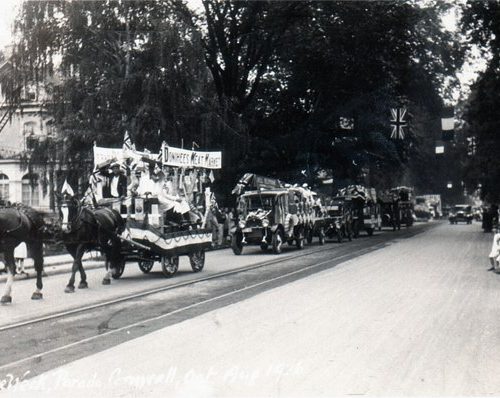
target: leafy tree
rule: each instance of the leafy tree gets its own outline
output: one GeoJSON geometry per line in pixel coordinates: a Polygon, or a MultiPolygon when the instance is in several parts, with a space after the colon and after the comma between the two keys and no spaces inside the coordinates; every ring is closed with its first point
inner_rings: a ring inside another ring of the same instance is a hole
{"type": "Polygon", "coordinates": [[[498,95],[500,88],[500,2],[496,1],[481,2],[469,1],[465,5],[462,19],[463,33],[470,38],[470,44],[478,46],[488,61],[486,69],[479,76],[476,82],[471,89],[471,93],[467,101],[464,118],[466,122],[465,131],[469,136],[474,137],[476,142],[475,155],[468,160],[466,167],[466,181],[469,191],[475,190],[479,183],[482,187],[481,192],[482,198],[490,202],[500,202],[500,187],[498,183],[500,176],[500,162],[497,155],[500,150],[500,139],[497,134],[500,129],[500,121],[498,117],[498,110],[500,106],[500,99],[498,95]]]}
{"type": "Polygon", "coordinates": [[[373,185],[386,186],[404,181],[406,175],[409,183],[415,180],[408,165],[418,169],[426,163],[408,160],[412,158],[420,159],[419,151],[432,149],[429,156],[434,156],[434,137],[429,137],[429,132],[438,130],[439,116],[442,105],[441,88],[448,77],[454,74],[461,62],[462,52],[458,45],[452,45],[454,37],[440,28],[440,16],[449,6],[440,2],[429,3],[426,7],[414,2],[340,2],[311,2],[307,14],[287,37],[289,41],[283,46],[272,71],[264,77],[262,96],[256,102],[255,117],[258,121],[252,135],[259,143],[249,159],[257,157],[260,165],[284,166],[285,170],[294,170],[297,177],[302,169],[310,170],[311,177],[318,168],[331,168],[339,181],[355,180],[362,176],[363,169],[369,168],[373,185]],[[403,142],[390,140],[388,136],[389,108],[404,105],[410,110],[411,133],[403,142]],[[355,130],[351,133],[339,131],[338,122],[340,116],[352,117],[355,121],[355,130]],[[284,143],[288,150],[284,152],[279,149],[284,143]],[[272,147],[263,153],[260,149],[266,147],[272,147]],[[427,142],[426,148],[422,148],[422,140],[427,142]]]}
{"type": "Polygon", "coordinates": [[[109,1],[87,2],[41,1],[24,3],[16,28],[21,38],[16,44],[13,60],[18,77],[27,83],[35,82],[48,93],[46,107],[50,110],[61,133],[58,137],[65,150],[57,152],[58,143],[45,155],[49,158],[57,154],[63,164],[78,163],[85,166],[93,141],[102,145],[120,145],[125,129],[129,131],[138,146],[158,151],[161,139],[178,146],[182,139],[187,143],[202,140],[199,127],[201,122],[192,116],[204,113],[209,106],[208,71],[205,67],[198,34],[180,20],[173,18],[170,3],[166,1],[109,1]]]}

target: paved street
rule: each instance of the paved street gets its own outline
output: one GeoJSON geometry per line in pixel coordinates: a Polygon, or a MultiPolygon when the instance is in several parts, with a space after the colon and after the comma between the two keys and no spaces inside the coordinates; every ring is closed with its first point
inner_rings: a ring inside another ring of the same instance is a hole
{"type": "Polygon", "coordinates": [[[57,396],[57,391],[66,391],[71,382],[73,396],[252,396],[409,395],[500,395],[499,363],[500,353],[500,276],[489,272],[487,258],[491,235],[482,233],[478,224],[451,226],[444,223],[414,237],[401,240],[381,249],[342,263],[333,268],[264,292],[247,299],[181,322],[55,369],[21,384],[26,391],[15,395],[30,396],[36,390],[38,396],[57,396]]]}

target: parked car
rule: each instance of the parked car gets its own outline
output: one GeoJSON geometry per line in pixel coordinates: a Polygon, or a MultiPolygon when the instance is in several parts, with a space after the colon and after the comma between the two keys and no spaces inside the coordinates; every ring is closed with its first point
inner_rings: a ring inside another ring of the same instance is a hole
{"type": "Polygon", "coordinates": [[[468,224],[471,224],[473,219],[472,207],[469,205],[455,205],[451,210],[449,216],[449,220],[451,224],[458,224],[458,222],[464,222],[468,224]]]}

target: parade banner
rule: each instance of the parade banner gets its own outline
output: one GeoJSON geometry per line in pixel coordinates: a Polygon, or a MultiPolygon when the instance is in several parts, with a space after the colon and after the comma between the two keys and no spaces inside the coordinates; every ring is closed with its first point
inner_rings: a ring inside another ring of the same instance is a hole
{"type": "Polygon", "coordinates": [[[192,168],[221,169],[222,165],[222,152],[216,152],[195,151],[172,147],[164,145],[160,154],[139,151],[131,149],[115,148],[110,148],[94,146],[94,166],[112,160],[121,161],[130,158],[135,161],[139,161],[144,158],[148,158],[157,161],[161,161],[164,165],[177,167],[192,168]]]}
{"type": "Polygon", "coordinates": [[[103,163],[107,161],[113,160],[120,161],[123,156],[123,152],[122,148],[108,148],[95,146],[93,147],[94,155],[94,165],[98,165],[103,163]]]}
{"type": "Polygon", "coordinates": [[[163,164],[170,166],[189,168],[222,169],[222,152],[208,152],[189,150],[164,145],[163,148],[163,157],[162,155],[163,164]]]}

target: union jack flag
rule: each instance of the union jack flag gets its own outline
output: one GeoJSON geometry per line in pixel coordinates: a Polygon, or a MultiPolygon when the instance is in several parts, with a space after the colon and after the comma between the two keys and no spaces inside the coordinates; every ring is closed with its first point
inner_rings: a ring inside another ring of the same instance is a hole
{"type": "Polygon", "coordinates": [[[123,150],[135,150],[135,144],[133,144],[130,136],[128,132],[129,131],[125,131],[123,143],[123,150]]]}
{"type": "Polygon", "coordinates": [[[389,121],[392,127],[391,138],[394,139],[404,139],[404,128],[407,127],[407,123],[405,119],[406,111],[408,111],[404,108],[391,108],[391,113],[392,119],[389,121]]]}

